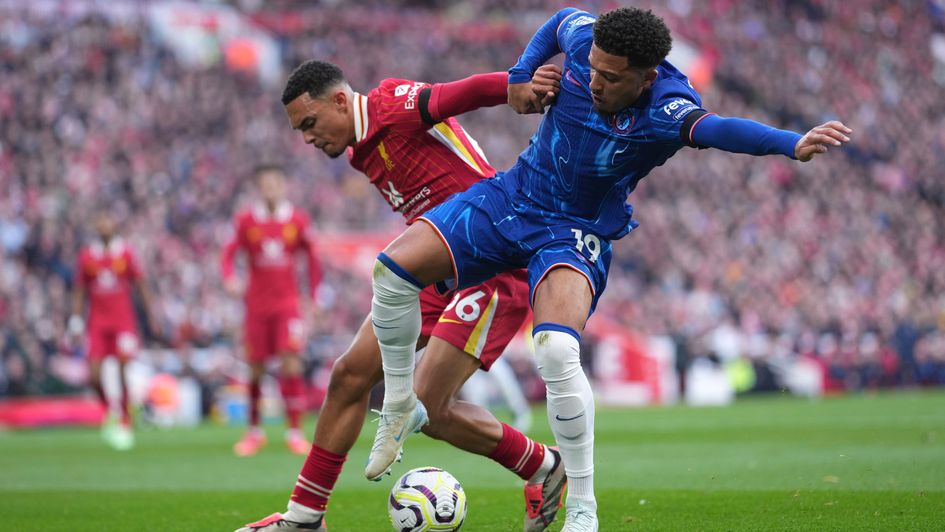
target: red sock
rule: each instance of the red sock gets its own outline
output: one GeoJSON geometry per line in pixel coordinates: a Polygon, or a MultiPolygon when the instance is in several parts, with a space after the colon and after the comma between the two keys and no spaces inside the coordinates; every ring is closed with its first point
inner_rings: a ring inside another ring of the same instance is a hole
{"type": "Polygon", "coordinates": [[[261,395],[260,380],[251,380],[249,386],[249,407],[250,427],[259,427],[259,400],[261,395]]]}
{"type": "Polygon", "coordinates": [[[126,380],[124,378],[120,379],[121,385],[120,405],[121,411],[121,425],[129,426],[131,422],[129,406],[129,397],[126,380]]]}
{"type": "Polygon", "coordinates": [[[524,480],[529,480],[537,471],[543,462],[545,449],[544,445],[533,440],[506,424],[502,422],[503,432],[502,439],[489,457],[517,475],[524,480]]]}
{"type": "Polygon", "coordinates": [[[299,476],[291,496],[291,500],[306,507],[321,511],[325,510],[332,490],[340,474],[347,455],[343,454],[336,454],[312,445],[311,449],[299,476]]]}
{"type": "Polygon", "coordinates": [[[287,422],[290,429],[298,429],[300,425],[300,420],[304,405],[305,396],[304,393],[304,379],[300,376],[283,376],[280,380],[280,385],[286,412],[287,422]]]}

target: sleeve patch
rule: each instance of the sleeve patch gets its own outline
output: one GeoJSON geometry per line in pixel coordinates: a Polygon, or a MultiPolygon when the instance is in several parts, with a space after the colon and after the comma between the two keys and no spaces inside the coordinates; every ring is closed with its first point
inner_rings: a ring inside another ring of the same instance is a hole
{"type": "Polygon", "coordinates": [[[694,110],[700,108],[696,104],[685,98],[677,98],[663,106],[661,111],[664,115],[663,118],[667,120],[677,121],[682,119],[694,110]]]}

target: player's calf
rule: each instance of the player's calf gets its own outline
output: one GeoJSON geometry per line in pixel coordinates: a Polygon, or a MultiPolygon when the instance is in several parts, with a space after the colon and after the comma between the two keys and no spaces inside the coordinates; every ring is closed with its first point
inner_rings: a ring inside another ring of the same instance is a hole
{"type": "Polygon", "coordinates": [[[586,509],[596,510],[596,501],[593,489],[594,400],[590,384],[580,365],[579,341],[581,336],[573,329],[552,323],[541,323],[534,328],[535,350],[539,371],[546,384],[549,423],[559,445],[569,480],[568,502],[577,504],[586,509]]]}

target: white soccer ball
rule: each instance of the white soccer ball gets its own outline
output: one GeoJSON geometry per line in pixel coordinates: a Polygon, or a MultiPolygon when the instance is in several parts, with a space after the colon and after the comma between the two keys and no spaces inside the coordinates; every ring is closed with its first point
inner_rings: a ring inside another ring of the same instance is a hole
{"type": "Polygon", "coordinates": [[[395,483],[390,492],[388,508],[391,522],[396,532],[452,531],[460,530],[467,512],[466,496],[460,483],[449,473],[436,467],[422,467],[407,472],[395,483]]]}

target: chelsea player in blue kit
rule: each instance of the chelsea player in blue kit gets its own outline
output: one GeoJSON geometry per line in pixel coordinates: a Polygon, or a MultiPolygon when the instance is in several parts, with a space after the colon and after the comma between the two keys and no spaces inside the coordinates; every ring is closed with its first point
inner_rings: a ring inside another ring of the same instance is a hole
{"type": "Polygon", "coordinates": [[[414,346],[420,330],[419,290],[434,282],[445,288],[462,288],[477,284],[500,272],[523,267],[528,269],[534,318],[535,355],[546,386],[549,423],[559,445],[569,481],[565,532],[598,530],[593,483],[594,404],[592,391],[580,364],[578,340],[605,287],[611,256],[611,241],[623,237],[637,226],[627,198],[639,181],[683,147],[712,148],[755,155],[780,154],[804,162],[848,141],[851,130],[835,120],[814,128],[802,136],[745,119],[720,117],[707,111],[687,78],[665,59],[671,48],[671,34],[661,19],[650,12],[632,8],[617,9],[598,17],[570,7],[552,16],[536,33],[509,75],[509,104],[520,113],[540,110],[546,102],[533,92],[532,76],[541,65],[559,53],[565,54],[563,74],[552,82],[560,91],[528,146],[511,169],[475,185],[428,212],[380,254],[374,268],[372,318],[383,357],[386,391],[380,423],[366,471],[369,477],[389,467],[402,451],[403,439],[426,423],[427,414],[413,391],[414,346]]]}

